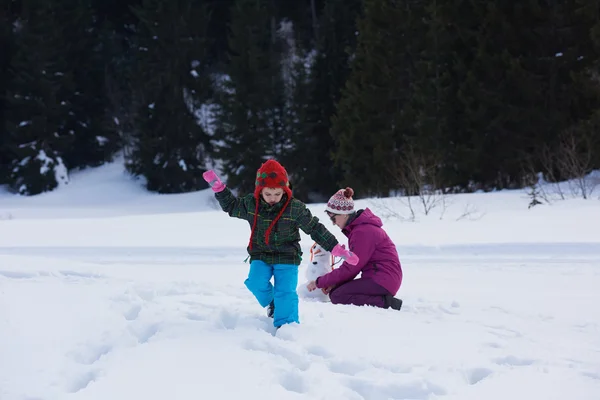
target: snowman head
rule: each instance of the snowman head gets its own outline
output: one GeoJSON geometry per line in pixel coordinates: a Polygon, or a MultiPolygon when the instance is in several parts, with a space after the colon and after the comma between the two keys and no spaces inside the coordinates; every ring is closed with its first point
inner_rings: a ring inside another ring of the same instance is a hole
{"type": "Polygon", "coordinates": [[[330,252],[326,250],[316,243],[314,243],[310,250],[311,257],[310,258],[310,270],[317,271],[321,274],[319,276],[327,273],[333,270],[334,261],[334,257],[330,252]]]}

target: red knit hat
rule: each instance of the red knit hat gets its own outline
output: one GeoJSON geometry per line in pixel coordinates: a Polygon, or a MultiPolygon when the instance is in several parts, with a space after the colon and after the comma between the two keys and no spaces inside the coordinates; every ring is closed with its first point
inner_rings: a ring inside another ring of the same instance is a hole
{"type": "Polygon", "coordinates": [[[263,188],[282,188],[287,195],[290,199],[292,194],[289,188],[289,181],[287,172],[283,166],[275,160],[269,159],[258,168],[255,184],[255,198],[259,199],[260,193],[263,188]]]}
{"type": "Polygon", "coordinates": [[[261,191],[265,188],[282,188],[287,196],[286,202],[277,216],[272,222],[266,232],[265,237],[265,242],[269,244],[269,237],[272,229],[281,216],[292,199],[292,193],[289,187],[289,181],[287,172],[283,166],[273,159],[269,159],[258,168],[255,184],[255,189],[254,196],[256,200],[256,206],[254,218],[249,244],[250,250],[252,247],[252,240],[256,225],[259,208],[261,191]]]}

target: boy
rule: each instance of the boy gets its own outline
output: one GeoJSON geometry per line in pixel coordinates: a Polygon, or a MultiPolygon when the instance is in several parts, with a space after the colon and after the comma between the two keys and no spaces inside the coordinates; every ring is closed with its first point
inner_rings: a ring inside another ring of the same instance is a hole
{"type": "Polygon", "coordinates": [[[298,282],[298,266],[301,261],[300,228],[323,248],[353,265],[359,262],[357,257],[340,245],[334,235],[326,229],[301,201],[294,198],[290,189],[287,172],[281,164],[271,159],[262,164],[257,172],[254,193],[237,199],[212,170],[205,172],[202,177],[209,183],[221,207],[229,216],[247,220],[251,228],[251,233],[247,249],[250,259],[250,271],[244,283],[262,307],[268,307],[268,316],[274,318],[273,324],[277,329],[284,324],[299,323],[297,286],[298,282]],[[274,287],[269,281],[274,276],[274,287]]]}

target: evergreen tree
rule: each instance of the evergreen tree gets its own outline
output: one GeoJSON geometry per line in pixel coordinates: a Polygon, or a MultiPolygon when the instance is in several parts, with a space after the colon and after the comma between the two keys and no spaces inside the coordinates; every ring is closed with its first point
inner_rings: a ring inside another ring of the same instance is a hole
{"type": "Polygon", "coordinates": [[[362,0],[327,0],[318,24],[318,43],[311,63],[310,88],[305,120],[306,132],[295,140],[297,151],[295,171],[301,172],[301,177],[295,181],[294,189],[296,194],[300,192],[306,200],[317,201],[324,201],[336,190],[341,177],[340,171],[333,164],[334,139],[330,133],[331,125],[331,117],[335,112],[335,107],[340,97],[342,89],[350,71],[349,64],[356,45],[356,23],[362,11],[362,0]]]}
{"type": "MultiPolygon", "coordinates": [[[[587,57],[585,68],[581,69],[576,79],[582,88],[586,88],[589,95],[585,98],[594,102],[595,106],[595,110],[589,118],[583,124],[583,129],[579,129],[589,138],[590,148],[585,149],[587,153],[582,157],[587,157],[591,156],[591,164],[594,169],[600,169],[600,105],[597,104],[600,85],[598,78],[600,70],[600,26],[600,3],[593,0],[576,0],[574,6],[573,16],[583,22],[576,26],[579,39],[578,43],[585,46],[587,57]]],[[[590,109],[589,105],[583,109],[590,109]]],[[[577,60],[582,61],[579,57],[577,60]]]]}
{"type": "Polygon", "coordinates": [[[208,25],[207,32],[209,49],[208,56],[215,71],[221,67],[226,60],[228,33],[229,22],[231,18],[230,13],[235,0],[204,0],[207,6],[211,16],[208,25]]]}
{"type": "Polygon", "coordinates": [[[256,170],[267,157],[274,157],[281,161],[289,155],[290,138],[284,122],[286,93],[281,63],[281,42],[272,24],[272,11],[267,0],[237,0],[231,13],[231,32],[229,38],[229,58],[222,77],[217,83],[218,97],[216,103],[217,109],[215,125],[215,158],[219,159],[227,176],[228,185],[245,193],[254,192],[256,170]]]}
{"type": "Polygon", "coordinates": [[[309,151],[303,146],[303,139],[307,136],[309,129],[307,115],[310,99],[309,92],[310,88],[309,69],[306,64],[310,62],[310,52],[301,46],[298,33],[294,28],[294,24],[288,20],[284,20],[280,23],[276,38],[279,45],[279,74],[282,79],[274,80],[273,95],[273,108],[278,115],[276,119],[279,123],[274,136],[286,139],[279,144],[279,148],[270,153],[286,166],[293,189],[295,197],[305,201],[307,197],[306,185],[304,185],[305,171],[305,158],[309,151]]]}
{"type": "MultiPolygon", "coordinates": [[[[326,0],[298,0],[294,1],[286,0],[272,0],[273,8],[273,15],[276,20],[286,20],[291,22],[295,29],[295,39],[298,47],[305,48],[313,47],[319,38],[319,23],[320,11],[322,10],[326,0]]],[[[352,0],[348,2],[351,7],[352,0]]]]}
{"type": "Polygon", "coordinates": [[[205,159],[209,138],[199,123],[196,113],[208,95],[209,85],[208,77],[204,70],[205,64],[207,13],[205,8],[193,0],[145,0],[141,8],[136,8],[135,12],[139,19],[137,42],[137,76],[135,92],[139,98],[135,118],[134,140],[127,159],[127,167],[133,174],[143,176],[148,189],[162,193],[175,193],[202,189],[207,187],[201,175],[205,168],[205,159]]]}
{"type": "Polygon", "coordinates": [[[597,57],[590,49],[590,40],[576,32],[590,25],[575,15],[574,2],[553,3],[549,5],[540,5],[535,2],[509,4],[501,1],[478,3],[479,8],[476,51],[468,64],[468,73],[460,88],[462,106],[465,110],[460,124],[476,145],[475,163],[478,167],[471,176],[465,175],[464,184],[468,180],[480,181],[485,188],[515,187],[520,185],[524,162],[544,143],[553,143],[564,130],[589,117],[598,101],[590,98],[588,88],[592,86],[589,78],[581,80],[582,74],[597,57]]]}
{"type": "Polygon", "coordinates": [[[64,58],[65,41],[61,33],[60,22],[56,19],[55,4],[49,1],[31,1],[23,2],[19,18],[15,24],[15,38],[17,49],[10,63],[9,74],[12,83],[7,95],[6,128],[11,154],[9,183],[14,190],[25,195],[32,195],[52,190],[60,183],[68,182],[67,171],[62,156],[73,139],[73,133],[68,126],[69,115],[73,112],[70,95],[73,87],[72,74],[64,58]]]}
{"type": "Polygon", "coordinates": [[[112,0],[96,1],[95,12],[96,27],[99,32],[101,49],[97,49],[104,61],[104,75],[102,80],[106,97],[106,129],[116,135],[119,149],[131,149],[136,125],[134,118],[139,99],[135,90],[136,82],[139,78],[136,69],[136,59],[139,47],[135,44],[136,32],[136,22],[140,22],[132,11],[141,5],[142,0],[117,1],[115,5],[112,0]]]}
{"type": "Polygon", "coordinates": [[[130,41],[131,35],[135,33],[135,27],[138,23],[138,19],[133,11],[134,9],[139,8],[142,4],[143,0],[91,0],[94,12],[94,19],[98,25],[107,26],[124,42],[130,41]]]}
{"type": "Polygon", "coordinates": [[[398,188],[394,178],[396,164],[406,136],[413,135],[410,120],[406,118],[403,113],[410,97],[409,92],[411,80],[413,41],[412,31],[416,29],[411,18],[415,7],[409,3],[391,2],[387,0],[365,0],[364,15],[357,26],[359,34],[356,53],[352,61],[352,70],[341,96],[332,124],[332,131],[335,141],[335,162],[343,171],[343,185],[351,185],[359,196],[380,195],[388,195],[391,189],[398,188]]]}
{"type": "MultiPolygon", "coordinates": [[[[455,117],[462,112],[457,106],[458,83],[461,70],[460,55],[459,36],[454,28],[455,21],[468,18],[469,13],[465,10],[457,10],[457,5],[452,2],[432,0],[419,7],[412,7],[413,35],[412,43],[414,60],[411,72],[410,97],[409,103],[403,108],[404,126],[413,128],[405,130],[415,135],[406,139],[410,152],[400,155],[400,171],[408,165],[417,161],[429,164],[420,166],[423,171],[429,171],[430,176],[423,176],[427,184],[437,189],[454,185],[456,168],[464,159],[472,142],[467,138],[463,140],[455,135],[461,132],[455,117]],[[407,155],[416,159],[406,159],[407,155]]],[[[417,182],[408,182],[413,185],[417,182]]]]}
{"type": "Polygon", "coordinates": [[[111,129],[107,116],[108,102],[105,85],[105,67],[110,61],[105,58],[106,37],[92,9],[92,0],[64,0],[59,3],[58,16],[63,22],[61,26],[68,41],[68,45],[64,50],[64,55],[68,65],[73,66],[73,90],[71,102],[73,109],[68,122],[69,128],[74,134],[72,144],[65,152],[64,159],[69,169],[88,166],[97,166],[111,159],[119,146],[118,136],[115,130],[111,129]]]}
{"type": "Polygon", "coordinates": [[[2,49],[2,57],[0,60],[0,186],[8,182],[9,165],[11,162],[11,155],[8,150],[8,133],[6,129],[6,120],[7,116],[6,109],[6,94],[9,88],[9,79],[8,70],[14,50],[14,39],[12,30],[14,21],[12,6],[12,2],[5,2],[0,10],[0,47],[2,49]]]}

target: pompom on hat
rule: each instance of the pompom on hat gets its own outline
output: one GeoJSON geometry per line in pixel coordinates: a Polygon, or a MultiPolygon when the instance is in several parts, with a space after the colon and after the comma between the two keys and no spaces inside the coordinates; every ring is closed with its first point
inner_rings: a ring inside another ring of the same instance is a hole
{"type": "Polygon", "coordinates": [[[354,192],[352,188],[348,187],[347,188],[338,190],[329,200],[326,207],[326,211],[335,214],[352,214],[355,212],[354,207],[354,202],[352,198],[354,192]]]}
{"type": "Polygon", "coordinates": [[[257,218],[259,213],[260,197],[262,189],[267,188],[281,188],[287,196],[286,202],[277,216],[272,222],[265,233],[265,243],[269,244],[269,237],[272,230],[277,221],[278,221],[292,199],[292,193],[290,187],[288,175],[286,170],[280,163],[272,159],[268,159],[258,170],[256,176],[254,196],[256,200],[256,206],[253,224],[249,242],[250,250],[252,247],[252,240],[255,230],[257,222],[257,218]]]}

